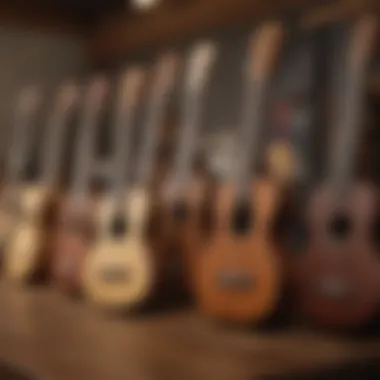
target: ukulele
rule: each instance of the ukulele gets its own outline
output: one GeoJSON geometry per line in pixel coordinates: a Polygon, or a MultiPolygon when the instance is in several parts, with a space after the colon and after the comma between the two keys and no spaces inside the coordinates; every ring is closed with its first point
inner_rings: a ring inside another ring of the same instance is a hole
{"type": "Polygon", "coordinates": [[[277,185],[277,181],[261,178],[256,175],[252,185],[251,176],[252,168],[256,169],[262,132],[264,127],[264,112],[269,82],[273,73],[283,40],[283,25],[279,22],[268,22],[259,27],[252,35],[248,57],[246,98],[243,109],[243,116],[238,173],[232,184],[219,185],[214,202],[216,210],[212,229],[202,251],[198,256],[198,262],[195,272],[195,292],[200,309],[209,315],[226,321],[246,324],[270,317],[277,307],[282,289],[282,278],[278,255],[279,254],[273,231],[276,220],[276,215],[282,203],[282,191],[277,185]]]}
{"type": "Polygon", "coordinates": [[[3,181],[4,183],[0,196],[0,247],[4,253],[7,243],[14,229],[22,216],[22,205],[27,194],[24,190],[23,175],[28,162],[31,146],[31,140],[35,126],[36,115],[41,102],[41,94],[39,88],[31,86],[23,89],[20,93],[17,101],[16,108],[13,135],[10,148],[7,154],[3,181]]]}
{"type": "Polygon", "coordinates": [[[83,112],[75,148],[75,167],[73,173],[73,180],[67,195],[61,203],[58,215],[56,232],[53,244],[52,267],[52,279],[61,290],[69,292],[78,291],[80,286],[80,273],[83,260],[94,237],[94,220],[97,201],[90,188],[90,177],[92,169],[96,134],[96,126],[101,114],[108,90],[108,83],[106,78],[102,76],[97,76],[90,81],[85,95],[83,112]]]}
{"type": "Polygon", "coordinates": [[[39,183],[31,184],[23,184],[20,206],[21,216],[7,244],[5,252],[5,272],[8,277],[18,281],[26,281],[32,279],[39,271],[46,258],[47,242],[53,230],[55,215],[58,205],[59,193],[58,184],[61,161],[65,126],[69,116],[75,105],[78,95],[76,86],[72,83],[64,83],[59,90],[55,107],[48,124],[46,147],[42,157],[43,171],[42,178],[39,183]]]}
{"type": "Polygon", "coordinates": [[[365,89],[365,75],[377,32],[377,20],[375,16],[367,15],[356,21],[349,31],[348,38],[348,45],[341,57],[339,68],[343,78],[336,89],[339,95],[335,128],[336,137],[331,158],[330,169],[325,183],[313,192],[306,213],[306,221],[309,242],[304,254],[299,257],[297,264],[297,288],[300,307],[304,314],[314,322],[331,327],[354,328],[370,322],[376,311],[380,286],[379,248],[376,244],[376,224],[379,220],[378,207],[378,194],[373,185],[354,178],[355,162],[359,138],[358,133],[362,124],[365,89]]]}
{"type": "MultiPolygon", "coordinates": [[[[114,310],[130,309],[141,303],[150,291],[154,281],[154,264],[152,260],[154,254],[151,250],[146,232],[150,220],[153,199],[152,182],[155,154],[157,147],[159,131],[163,124],[165,113],[173,87],[178,57],[173,53],[166,53],[159,59],[154,70],[154,83],[148,108],[147,119],[144,125],[144,143],[141,149],[140,159],[137,165],[137,182],[132,186],[128,186],[128,193],[124,189],[124,175],[126,162],[125,155],[126,147],[119,145],[117,149],[117,163],[118,171],[115,186],[116,197],[103,204],[104,208],[100,212],[101,224],[97,242],[92,252],[88,257],[84,270],[84,288],[91,299],[101,307],[114,310]]],[[[127,82],[125,87],[129,93],[124,104],[128,106],[129,123],[124,126],[126,135],[130,126],[137,101],[138,89],[143,76],[134,70],[129,74],[134,83],[127,82]]],[[[117,136],[123,141],[130,140],[129,136],[117,136]]]]}
{"type": "Polygon", "coordinates": [[[211,70],[217,58],[218,50],[216,44],[209,41],[204,41],[195,45],[190,52],[185,74],[178,139],[178,147],[174,156],[174,162],[171,172],[160,188],[158,198],[159,204],[155,209],[157,221],[151,236],[152,246],[159,256],[159,260],[162,266],[161,275],[157,279],[157,287],[161,289],[172,289],[180,290],[178,296],[182,290],[191,290],[194,261],[198,250],[207,232],[205,213],[205,206],[213,189],[213,182],[201,166],[197,159],[197,145],[199,141],[198,137],[200,133],[202,108],[205,93],[204,89],[207,85],[211,70]]]}

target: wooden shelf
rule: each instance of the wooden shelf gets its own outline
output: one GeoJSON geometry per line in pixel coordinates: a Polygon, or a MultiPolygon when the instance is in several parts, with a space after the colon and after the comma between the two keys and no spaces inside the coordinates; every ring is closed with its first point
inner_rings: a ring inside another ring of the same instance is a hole
{"type": "Polygon", "coordinates": [[[89,53],[94,65],[102,65],[114,62],[137,53],[154,50],[162,46],[173,44],[201,36],[209,32],[276,15],[281,14],[296,7],[306,7],[302,25],[307,28],[312,28],[325,23],[331,23],[362,11],[379,8],[379,2],[375,0],[335,0],[327,2],[302,0],[269,0],[265,1],[257,0],[195,0],[186,6],[168,7],[158,8],[149,12],[138,15],[120,16],[109,17],[101,22],[89,42],[89,53]]]}
{"type": "Polygon", "coordinates": [[[126,317],[106,316],[84,302],[77,302],[46,287],[23,289],[4,282],[0,283],[0,327],[1,331],[0,354],[2,359],[27,369],[42,379],[80,380],[159,379],[239,380],[262,379],[267,376],[306,371],[373,358],[380,359],[380,343],[377,337],[360,340],[349,339],[341,336],[319,332],[297,326],[290,326],[278,331],[245,330],[226,328],[202,318],[192,307],[180,308],[165,312],[126,317]]]}
{"type": "Polygon", "coordinates": [[[84,27],[76,20],[72,17],[57,11],[49,10],[44,11],[40,9],[24,8],[7,3],[0,3],[0,25],[37,31],[45,33],[54,34],[72,35],[78,37],[84,36],[86,31],[84,27]]]}
{"type": "Polygon", "coordinates": [[[293,7],[297,3],[305,3],[305,0],[269,0],[265,1],[257,0],[199,0],[182,6],[158,8],[144,14],[136,15],[127,17],[119,16],[110,17],[102,22],[94,34],[89,47],[91,56],[96,63],[110,62],[121,57],[156,48],[163,45],[176,43],[203,35],[207,32],[256,19],[260,17],[266,17],[293,7]]]}

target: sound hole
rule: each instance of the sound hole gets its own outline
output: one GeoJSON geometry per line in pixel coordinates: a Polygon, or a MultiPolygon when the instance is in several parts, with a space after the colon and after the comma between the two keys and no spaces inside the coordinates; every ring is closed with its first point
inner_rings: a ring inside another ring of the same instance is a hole
{"type": "Polygon", "coordinates": [[[380,216],[377,216],[374,221],[372,225],[372,229],[371,234],[372,240],[376,247],[380,247],[380,216]]]}
{"type": "Polygon", "coordinates": [[[114,237],[120,237],[125,235],[126,231],[127,228],[126,223],[124,216],[120,215],[117,215],[112,222],[111,228],[111,232],[114,237]]]}
{"type": "Polygon", "coordinates": [[[339,214],[335,216],[334,216],[330,222],[329,227],[329,232],[331,236],[337,239],[344,239],[350,234],[352,227],[350,220],[348,216],[343,214],[339,214]]]}
{"type": "Polygon", "coordinates": [[[173,212],[173,218],[175,221],[182,222],[187,219],[188,213],[188,209],[185,203],[183,202],[178,202],[174,205],[173,212]]]}
{"type": "Polygon", "coordinates": [[[249,202],[245,200],[244,202],[238,203],[235,208],[232,220],[232,229],[236,235],[242,235],[248,233],[252,227],[253,221],[253,217],[249,202]]]}

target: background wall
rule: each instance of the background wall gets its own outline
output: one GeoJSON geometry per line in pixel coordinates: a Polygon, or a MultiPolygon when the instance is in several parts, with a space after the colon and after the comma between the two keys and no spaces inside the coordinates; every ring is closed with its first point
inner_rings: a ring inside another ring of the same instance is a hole
{"type": "MultiPolygon", "coordinates": [[[[204,90],[202,101],[201,132],[197,147],[205,150],[206,158],[210,160],[212,166],[220,167],[221,175],[225,172],[236,172],[235,161],[239,148],[234,140],[239,137],[246,78],[244,67],[248,46],[254,25],[248,25],[204,36],[204,39],[190,41],[173,47],[180,53],[183,59],[182,63],[186,65],[186,59],[192,47],[201,40],[208,39],[216,43],[218,50],[218,56],[204,90]]],[[[312,73],[314,48],[313,35],[302,35],[295,34],[291,39],[292,43],[285,46],[283,56],[272,84],[270,98],[279,98],[292,104],[292,97],[304,99],[305,103],[309,102],[312,79],[312,73]]],[[[153,53],[129,58],[125,57],[124,61],[118,62],[110,70],[114,79],[126,67],[133,63],[140,63],[148,69],[152,66],[156,58],[170,47],[163,47],[153,53]]],[[[172,108],[176,109],[180,121],[183,98],[183,70],[172,97],[172,108]]],[[[141,144],[136,143],[131,157],[137,159],[141,144]]],[[[310,122],[306,120],[301,128],[307,137],[310,122]]],[[[110,163],[102,168],[104,173],[111,173],[110,163]]],[[[299,132],[295,131],[289,138],[298,139],[299,132]]],[[[271,138],[272,132],[269,124],[267,130],[267,137],[271,138]]],[[[146,109],[147,103],[143,101],[142,110],[146,109]]],[[[303,109],[310,104],[303,104],[303,109]]],[[[263,150],[263,144],[259,145],[263,150]]],[[[294,126],[295,130],[299,126],[294,126]]]]}
{"type": "MultiPolygon", "coordinates": [[[[15,29],[0,27],[0,113],[1,123],[0,132],[4,132],[0,137],[2,151],[8,140],[14,114],[14,103],[19,89],[24,85],[30,83],[42,83],[45,91],[48,108],[51,103],[53,89],[63,78],[87,75],[89,67],[86,62],[84,49],[80,41],[73,37],[52,35],[15,29]]],[[[242,67],[246,53],[247,45],[253,26],[226,31],[215,35],[206,36],[217,42],[219,49],[219,55],[206,89],[204,98],[202,124],[204,136],[218,134],[223,131],[230,137],[236,137],[241,120],[241,111],[244,88],[244,79],[242,67]]],[[[297,47],[296,57],[290,58],[290,65],[292,69],[296,61],[300,67],[296,70],[289,70],[289,64],[284,68],[280,88],[289,90],[289,82],[297,88],[289,91],[302,92],[306,90],[302,87],[307,86],[307,73],[302,72],[307,56],[299,60],[298,53],[305,49],[297,47]]],[[[137,62],[143,62],[148,67],[163,49],[146,57],[136,57],[137,62]]],[[[173,98],[175,105],[181,109],[182,89],[179,85],[173,98]]],[[[114,70],[109,71],[114,81],[119,70],[131,61],[127,59],[114,70]]],[[[190,42],[176,47],[185,55],[195,41],[189,41],[190,42]]],[[[105,120],[105,126],[106,134],[112,133],[109,127],[109,120],[105,120]]],[[[209,145],[207,139],[201,138],[199,143],[209,145]]],[[[109,166],[105,165],[104,171],[110,173],[109,166]]],[[[40,140],[37,135],[37,147],[40,140]]],[[[134,158],[139,154],[135,151],[134,158]]],[[[139,145],[135,145],[138,151],[139,145]]],[[[100,166],[99,171],[103,172],[100,166]]]]}
{"type": "MultiPolygon", "coordinates": [[[[42,83],[48,100],[55,85],[64,78],[80,75],[86,71],[86,64],[81,42],[73,37],[57,35],[49,35],[41,33],[0,26],[0,118],[1,122],[0,133],[0,141],[4,143],[7,139],[14,114],[14,103],[19,90],[24,84],[42,83]]],[[[1,149],[5,146],[0,144],[1,149]]]]}

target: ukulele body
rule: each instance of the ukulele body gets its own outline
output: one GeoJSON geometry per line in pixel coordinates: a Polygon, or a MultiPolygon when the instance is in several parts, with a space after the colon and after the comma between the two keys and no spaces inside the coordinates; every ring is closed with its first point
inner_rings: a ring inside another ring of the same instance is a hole
{"type": "Polygon", "coordinates": [[[148,222],[151,206],[150,193],[143,188],[135,188],[127,192],[125,206],[122,210],[115,210],[115,202],[108,196],[100,203],[98,220],[100,229],[94,247],[86,258],[83,273],[83,288],[88,298],[101,308],[112,311],[118,311],[134,309],[140,306],[150,297],[156,281],[154,256],[146,238],[145,228],[148,222]],[[116,236],[112,231],[112,224],[116,214],[124,216],[126,227],[124,233],[116,236]]]}
{"type": "Polygon", "coordinates": [[[379,221],[378,195],[373,187],[364,183],[357,183],[347,189],[344,195],[337,199],[334,189],[324,184],[314,195],[311,200],[307,219],[310,238],[308,250],[299,259],[296,272],[299,304],[303,313],[313,321],[326,326],[347,328],[359,326],[370,321],[374,315],[379,301],[380,279],[380,270],[379,247],[375,245],[375,223],[379,221]],[[339,227],[338,222],[343,220],[347,221],[339,227]],[[344,232],[346,236],[338,236],[344,232]]]}
{"type": "MultiPolygon", "coordinates": [[[[190,263],[190,255],[180,256],[195,246],[200,238],[199,227],[193,218],[199,215],[190,203],[197,204],[203,193],[201,183],[194,181],[188,188],[191,195],[188,199],[191,211],[184,225],[174,221],[170,206],[162,206],[159,198],[152,198],[151,192],[144,187],[131,189],[126,196],[124,214],[126,218],[127,227],[125,236],[114,237],[110,232],[110,226],[115,213],[112,200],[106,198],[99,210],[100,231],[98,243],[87,257],[83,274],[84,289],[89,298],[103,308],[113,310],[127,310],[136,309],[148,304],[158,296],[164,295],[171,290],[181,288],[183,278],[182,271],[182,259],[185,259],[186,265],[190,263]],[[192,232],[189,226],[198,228],[192,232]]],[[[188,276],[190,282],[190,268],[188,276]]]]}
{"type": "Polygon", "coordinates": [[[193,178],[189,185],[189,192],[187,193],[186,200],[189,210],[189,215],[182,236],[182,255],[184,263],[184,268],[186,272],[186,280],[188,284],[188,288],[192,291],[194,282],[194,273],[198,259],[209,233],[212,222],[211,217],[211,205],[214,201],[210,198],[214,195],[215,187],[209,178],[199,176],[193,178]]]}
{"type": "Polygon", "coordinates": [[[80,202],[75,198],[68,197],[62,204],[58,218],[57,226],[57,230],[54,241],[54,247],[51,271],[52,279],[55,285],[61,290],[68,293],[78,293],[81,289],[81,274],[83,262],[91,244],[94,240],[95,217],[97,201],[91,194],[88,197],[80,202]]]}
{"type": "Polygon", "coordinates": [[[216,198],[215,221],[209,240],[205,243],[204,248],[198,255],[198,260],[195,276],[195,289],[199,306],[201,310],[211,317],[226,322],[248,324],[261,321],[269,317],[276,311],[282,291],[282,276],[279,259],[280,250],[273,236],[273,231],[281,200],[276,186],[269,181],[259,180],[253,185],[250,201],[250,208],[253,216],[251,228],[243,235],[236,234],[232,228],[232,223],[235,206],[235,192],[233,187],[228,185],[222,185],[218,190],[216,198]]]}
{"type": "Polygon", "coordinates": [[[54,231],[59,200],[59,194],[57,190],[47,186],[39,185],[26,185],[20,194],[19,201],[20,201],[19,208],[20,213],[18,219],[6,244],[4,253],[5,267],[5,273],[7,277],[15,281],[24,282],[31,280],[37,275],[46,273],[47,262],[51,247],[51,238],[54,233],[54,231]]]}
{"type": "Polygon", "coordinates": [[[180,195],[180,203],[176,204],[170,197],[163,196],[161,209],[159,213],[160,217],[156,219],[156,226],[152,227],[157,229],[156,237],[152,239],[154,250],[161,263],[162,273],[161,277],[164,282],[180,284],[186,292],[191,291],[193,286],[194,268],[196,264],[198,256],[207,233],[204,221],[205,194],[209,194],[211,183],[203,176],[193,176],[186,187],[186,192],[180,195]],[[175,208],[179,205],[184,208],[184,215],[177,215],[175,208]]]}
{"type": "Polygon", "coordinates": [[[0,206],[0,246],[3,254],[4,253],[6,244],[10,237],[12,232],[17,224],[20,218],[21,212],[21,199],[22,189],[20,185],[6,185],[1,189],[0,206]]]}

